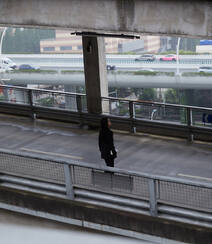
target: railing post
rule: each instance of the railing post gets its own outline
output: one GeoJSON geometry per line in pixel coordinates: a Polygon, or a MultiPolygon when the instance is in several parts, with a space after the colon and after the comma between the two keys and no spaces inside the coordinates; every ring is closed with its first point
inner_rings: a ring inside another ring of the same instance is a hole
{"type": "Polygon", "coordinates": [[[188,140],[189,142],[193,142],[193,134],[191,130],[191,127],[193,123],[192,118],[192,108],[187,108],[187,119],[188,133],[189,133],[188,136],[188,140]]]}
{"type": "Polygon", "coordinates": [[[66,189],[66,195],[68,199],[74,200],[74,193],[72,179],[70,166],[68,164],[64,164],[65,181],[66,189]]]}
{"type": "Polygon", "coordinates": [[[131,123],[131,131],[132,133],[136,133],[136,128],[134,124],[135,115],[134,102],[133,101],[129,101],[129,112],[131,123]]]}
{"type": "Polygon", "coordinates": [[[77,111],[79,115],[79,119],[80,127],[84,126],[83,125],[82,110],[82,96],[80,95],[76,95],[77,110],[77,111]]]}
{"type": "Polygon", "coordinates": [[[33,104],[33,97],[32,90],[28,90],[28,98],[29,104],[31,108],[31,116],[30,116],[34,121],[35,117],[35,116],[33,104]]]}
{"type": "Polygon", "coordinates": [[[156,180],[154,179],[150,179],[148,180],[149,190],[149,198],[150,208],[150,212],[151,216],[157,217],[156,216],[158,215],[157,204],[156,189],[156,180]]]}
{"type": "Polygon", "coordinates": [[[76,95],[77,111],[79,113],[83,112],[82,111],[82,106],[81,95],[76,95]]]}
{"type": "Polygon", "coordinates": [[[112,113],[112,109],[111,105],[112,105],[111,99],[109,99],[109,112],[110,116],[112,113]]]}

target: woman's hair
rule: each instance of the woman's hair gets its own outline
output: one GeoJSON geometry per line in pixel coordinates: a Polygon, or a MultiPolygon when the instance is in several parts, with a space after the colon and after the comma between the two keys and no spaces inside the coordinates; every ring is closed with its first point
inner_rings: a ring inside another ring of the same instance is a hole
{"type": "Polygon", "coordinates": [[[108,119],[109,118],[105,117],[101,119],[100,125],[100,129],[103,131],[109,129],[108,126],[108,119]]]}

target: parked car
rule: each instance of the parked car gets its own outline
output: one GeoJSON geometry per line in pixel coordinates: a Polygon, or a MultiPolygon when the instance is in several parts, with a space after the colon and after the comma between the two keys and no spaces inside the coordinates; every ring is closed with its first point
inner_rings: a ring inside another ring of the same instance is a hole
{"type": "Polygon", "coordinates": [[[201,66],[200,68],[199,66],[198,72],[201,73],[212,73],[212,67],[210,66],[201,66]]]}
{"type": "Polygon", "coordinates": [[[156,60],[156,59],[155,55],[151,54],[146,54],[142,55],[140,57],[136,58],[135,57],[135,61],[151,61],[152,62],[156,60]]]}
{"type": "Polygon", "coordinates": [[[39,70],[40,68],[39,67],[35,67],[31,65],[27,64],[22,64],[19,66],[19,70],[39,70]]]}
{"type": "Polygon", "coordinates": [[[117,69],[116,68],[116,66],[114,65],[107,65],[106,68],[108,71],[113,70],[117,69]]]}
{"type": "Polygon", "coordinates": [[[173,54],[167,54],[169,55],[165,55],[165,56],[160,58],[160,61],[176,61],[177,60],[177,56],[173,54]]]}

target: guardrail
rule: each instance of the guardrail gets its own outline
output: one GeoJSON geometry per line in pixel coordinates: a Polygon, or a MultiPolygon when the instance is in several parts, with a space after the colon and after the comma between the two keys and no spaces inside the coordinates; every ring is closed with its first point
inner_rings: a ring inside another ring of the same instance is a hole
{"type": "MultiPolygon", "coordinates": [[[[154,61],[147,61],[143,60],[139,61],[135,61],[134,59],[116,59],[112,58],[114,59],[107,59],[107,64],[111,64],[115,65],[122,64],[136,64],[140,63],[141,64],[148,64],[146,63],[153,64],[164,64],[162,63],[171,64],[176,63],[176,61],[161,61],[158,59],[154,61]]],[[[180,59],[179,62],[179,64],[192,64],[207,65],[211,65],[212,63],[212,59],[180,59]]]]}
{"type": "Polygon", "coordinates": [[[188,106],[136,100],[132,100],[110,97],[102,97],[103,111],[102,115],[94,115],[87,112],[86,94],[80,94],[40,89],[30,89],[22,87],[10,86],[1,85],[0,93],[0,112],[10,113],[15,114],[41,118],[54,119],[66,121],[71,121],[90,124],[98,125],[100,117],[106,115],[110,117],[113,122],[114,128],[133,131],[144,132],[187,138],[190,140],[194,139],[207,140],[212,140],[212,109],[210,108],[188,106]]]}
{"type": "Polygon", "coordinates": [[[78,201],[131,212],[139,214],[143,214],[171,219],[184,222],[186,221],[195,224],[212,227],[211,218],[212,220],[212,184],[200,182],[194,182],[182,179],[171,177],[158,176],[122,170],[117,168],[99,167],[83,163],[66,161],[45,156],[33,156],[29,154],[9,151],[0,149],[0,186],[10,188],[36,193],[64,198],[74,201],[78,201]]]}
{"type": "Polygon", "coordinates": [[[190,140],[197,139],[204,139],[205,135],[208,134],[208,139],[211,140],[212,113],[212,109],[208,108],[200,107],[161,103],[157,102],[153,102],[115,98],[102,97],[103,102],[108,102],[108,111],[105,111],[105,114],[112,116],[117,117],[123,120],[128,120],[128,129],[131,129],[132,132],[139,131],[149,132],[155,133],[153,132],[159,133],[166,135],[164,128],[169,129],[168,135],[172,135],[177,136],[186,137],[190,140]],[[156,129],[162,130],[160,132],[156,129]],[[200,136],[201,132],[203,134],[200,136]]]}

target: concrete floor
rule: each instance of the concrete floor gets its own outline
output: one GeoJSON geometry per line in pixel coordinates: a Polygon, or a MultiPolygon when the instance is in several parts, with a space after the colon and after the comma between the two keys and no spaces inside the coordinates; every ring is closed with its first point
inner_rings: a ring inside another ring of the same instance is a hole
{"type": "MultiPolygon", "coordinates": [[[[115,162],[115,167],[138,172],[142,172],[159,175],[165,175],[201,181],[212,182],[212,143],[196,142],[190,145],[184,140],[174,138],[162,137],[144,134],[134,135],[118,131],[114,131],[114,139],[115,145],[118,150],[118,157],[115,162]]],[[[5,115],[0,114],[0,148],[8,149],[13,151],[26,152],[38,155],[38,154],[61,158],[68,160],[91,163],[91,164],[104,165],[104,161],[100,158],[100,154],[98,148],[98,131],[94,130],[80,129],[77,125],[52,121],[37,120],[34,122],[28,118],[5,115]]]]}

